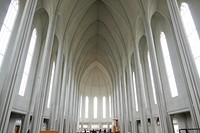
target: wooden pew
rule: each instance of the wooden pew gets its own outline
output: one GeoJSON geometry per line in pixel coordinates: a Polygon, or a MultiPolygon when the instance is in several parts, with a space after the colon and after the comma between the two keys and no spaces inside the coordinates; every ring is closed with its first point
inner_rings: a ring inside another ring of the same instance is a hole
{"type": "Polygon", "coordinates": [[[40,133],[59,133],[56,131],[40,131],[40,133]]]}

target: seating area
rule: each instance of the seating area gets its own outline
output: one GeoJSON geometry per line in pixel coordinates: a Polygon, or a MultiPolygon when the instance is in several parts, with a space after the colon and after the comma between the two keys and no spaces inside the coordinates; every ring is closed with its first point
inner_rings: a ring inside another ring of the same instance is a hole
{"type": "Polygon", "coordinates": [[[56,131],[40,131],[40,133],[59,133],[56,131]]]}

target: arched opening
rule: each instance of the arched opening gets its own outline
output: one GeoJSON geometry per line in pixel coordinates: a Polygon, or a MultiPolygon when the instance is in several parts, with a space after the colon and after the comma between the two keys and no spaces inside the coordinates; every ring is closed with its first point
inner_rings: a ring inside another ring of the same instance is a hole
{"type": "Polygon", "coordinates": [[[0,69],[1,67],[1,63],[2,65],[3,58],[6,52],[7,48],[11,35],[13,28],[15,24],[15,21],[17,17],[19,9],[19,0],[11,0],[6,16],[5,16],[3,24],[0,31],[0,69]]]}

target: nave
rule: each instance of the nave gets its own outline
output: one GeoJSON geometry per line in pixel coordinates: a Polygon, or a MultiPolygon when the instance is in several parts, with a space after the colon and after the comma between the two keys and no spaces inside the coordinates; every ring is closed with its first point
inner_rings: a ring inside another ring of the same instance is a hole
{"type": "Polygon", "coordinates": [[[115,132],[114,129],[121,133],[194,133],[199,132],[200,124],[200,32],[200,1],[198,0],[0,0],[0,133],[43,133],[53,131],[56,133],[71,133],[97,131],[115,132]],[[114,122],[117,118],[118,122],[114,122]]]}

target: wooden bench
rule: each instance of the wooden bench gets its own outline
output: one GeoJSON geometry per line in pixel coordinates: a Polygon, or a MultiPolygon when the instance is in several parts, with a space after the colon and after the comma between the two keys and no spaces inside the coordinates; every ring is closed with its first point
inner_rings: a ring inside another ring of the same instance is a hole
{"type": "Polygon", "coordinates": [[[59,133],[56,131],[40,131],[40,133],[59,133]]]}

